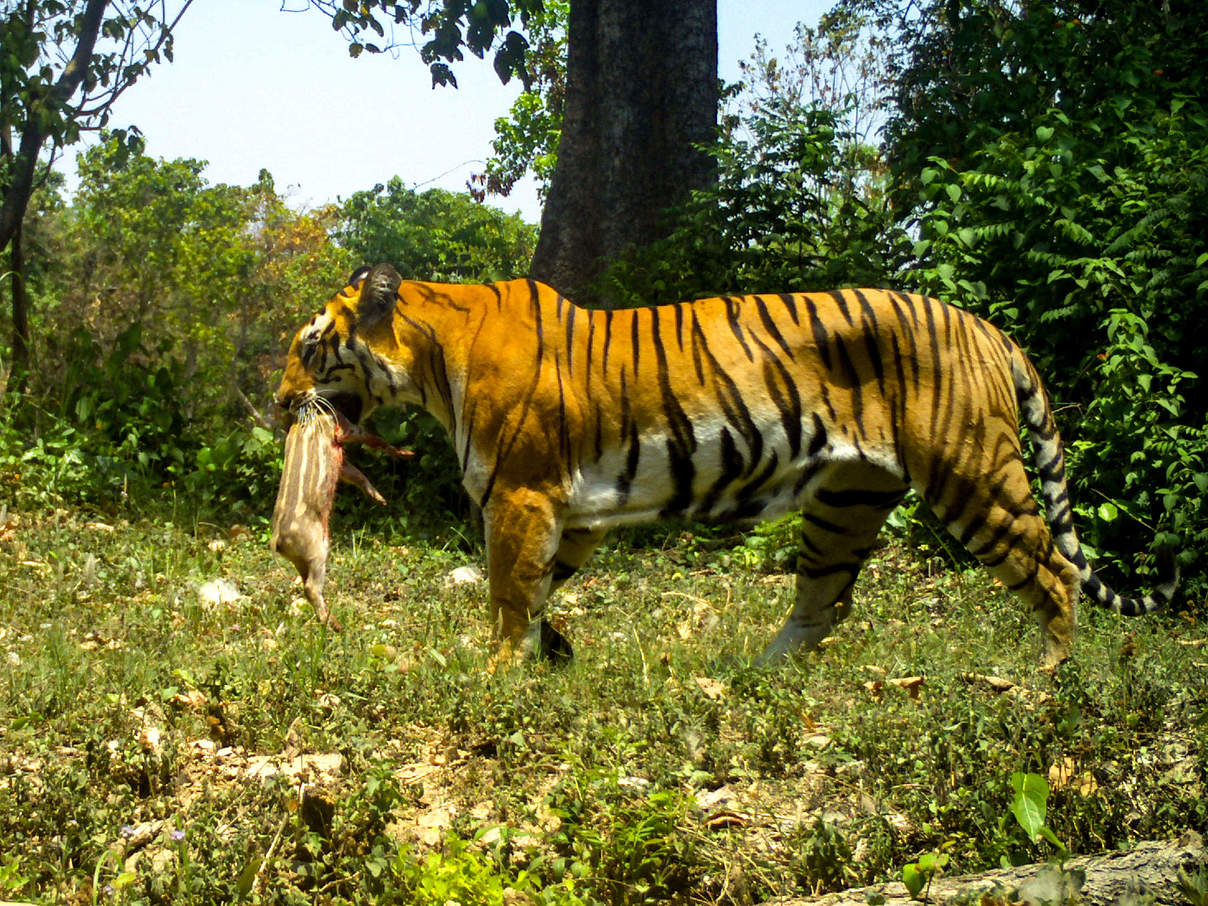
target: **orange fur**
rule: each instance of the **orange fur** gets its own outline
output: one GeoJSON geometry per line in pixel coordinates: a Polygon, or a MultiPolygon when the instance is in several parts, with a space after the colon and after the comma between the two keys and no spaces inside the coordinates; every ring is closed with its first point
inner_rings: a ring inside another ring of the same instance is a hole
{"type": "Polygon", "coordinates": [[[816,644],[849,609],[852,585],[883,521],[908,489],[914,487],[961,541],[1038,614],[1046,637],[1043,665],[1051,669],[1068,655],[1080,591],[1124,613],[1148,612],[1169,599],[1175,578],[1146,599],[1121,598],[1101,583],[1081,553],[1070,517],[1061,445],[1039,377],[1019,347],[989,323],[933,299],[879,290],[730,297],[611,312],[580,309],[549,287],[529,280],[483,285],[441,285],[402,281],[390,266],[360,272],[294,339],[278,398],[287,407],[321,394],[355,420],[378,405],[420,404],[445,424],[460,461],[466,490],[484,509],[497,660],[510,660],[541,640],[557,654],[570,646],[540,619],[548,593],[581,566],[611,526],[665,517],[751,520],[804,511],[795,607],[764,655],[769,662],[816,644]],[[1021,412],[1031,431],[1049,521],[1032,497],[1018,429],[1021,412]]]}

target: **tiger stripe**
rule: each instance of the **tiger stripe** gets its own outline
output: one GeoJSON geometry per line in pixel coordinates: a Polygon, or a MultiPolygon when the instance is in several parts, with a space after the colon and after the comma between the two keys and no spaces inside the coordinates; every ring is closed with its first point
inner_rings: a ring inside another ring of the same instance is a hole
{"type": "Polygon", "coordinates": [[[724,297],[620,311],[585,310],[534,280],[475,286],[406,283],[387,264],[359,273],[294,339],[278,398],[286,406],[321,395],[355,419],[379,405],[413,402],[431,411],[449,429],[468,492],[484,509],[498,657],[506,659],[554,632],[540,623],[548,591],[577,571],[610,527],[653,519],[752,520],[804,511],[795,605],[763,659],[771,661],[817,644],[850,609],[852,586],[887,514],[912,487],[965,546],[1038,614],[1044,632],[1046,668],[1067,658],[1079,594],[1128,616],[1149,612],[1169,601],[1178,578],[1172,567],[1156,590],[1138,599],[1119,596],[1098,579],[1081,549],[1073,526],[1062,446],[1041,381],[1023,351],[992,324],[932,298],[878,289],[724,297]],[[1047,519],[1031,494],[1019,425],[1027,428],[1047,519]]]}

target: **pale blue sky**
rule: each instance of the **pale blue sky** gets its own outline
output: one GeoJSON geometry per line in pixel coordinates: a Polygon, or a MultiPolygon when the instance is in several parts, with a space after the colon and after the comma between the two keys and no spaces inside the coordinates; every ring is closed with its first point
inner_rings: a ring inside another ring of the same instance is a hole
{"type": "MultiPolygon", "coordinates": [[[[136,124],[146,136],[148,153],[159,158],[191,157],[209,161],[204,174],[211,183],[251,184],[264,167],[295,206],[314,206],[400,176],[408,186],[437,186],[458,191],[489,154],[495,118],[506,115],[520,85],[501,86],[488,62],[469,58],[455,69],[460,89],[432,89],[429,73],[414,51],[403,49],[396,58],[386,55],[349,58],[344,41],[318,12],[288,13],[280,10],[306,6],[303,0],[196,0],[177,30],[174,63],[158,67],[119,99],[110,125],[136,124]]],[[[737,79],[737,61],[751,55],[756,33],[765,36],[776,51],[788,44],[798,20],[814,24],[831,0],[718,0],[720,69],[722,78],[737,79]]],[[[508,197],[490,202],[536,222],[540,212],[531,180],[508,197]]]]}

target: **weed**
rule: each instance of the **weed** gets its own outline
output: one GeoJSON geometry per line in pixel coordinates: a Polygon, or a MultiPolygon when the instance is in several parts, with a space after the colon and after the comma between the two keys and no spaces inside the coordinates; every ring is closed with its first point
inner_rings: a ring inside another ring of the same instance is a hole
{"type": "Polygon", "coordinates": [[[486,673],[486,588],[445,583],[449,572],[469,559],[457,541],[439,546],[353,527],[354,511],[337,513],[328,593],[347,630],[330,634],[296,598],[291,571],[268,551],[259,522],[249,530],[39,511],[8,514],[0,544],[0,733],[0,894],[34,902],[207,902],[255,899],[268,903],[436,901],[619,904],[706,900],[741,903],[887,880],[926,853],[943,853],[961,874],[1054,852],[1010,814],[1013,772],[1045,778],[1049,790],[1040,819],[1072,852],[1095,851],[1204,824],[1206,676],[1194,622],[1166,615],[1132,622],[1085,610],[1075,659],[1051,682],[1032,673],[1034,631],[1012,601],[981,576],[939,571],[893,547],[876,552],[857,587],[854,613],[822,650],[774,672],[747,667],[792,602],[792,579],[775,571],[775,558],[726,553],[720,536],[679,527],[614,541],[550,608],[575,645],[577,659],[561,669],[538,663],[494,677],[486,673]],[[206,604],[198,587],[221,577],[238,596],[206,604]],[[161,829],[135,852],[122,827],[161,829]]]}
{"type": "Polygon", "coordinates": [[[928,898],[931,883],[938,872],[942,870],[947,863],[949,858],[946,853],[934,852],[928,852],[921,855],[917,861],[904,866],[902,870],[902,881],[913,898],[926,902],[928,898]]]}
{"type": "Polygon", "coordinates": [[[1053,846],[1063,861],[1069,852],[1046,823],[1047,804],[1050,790],[1047,781],[1037,774],[1016,772],[1012,774],[1011,781],[1015,794],[1010,806],[1010,812],[1031,842],[1037,843],[1044,840],[1053,846]]]}

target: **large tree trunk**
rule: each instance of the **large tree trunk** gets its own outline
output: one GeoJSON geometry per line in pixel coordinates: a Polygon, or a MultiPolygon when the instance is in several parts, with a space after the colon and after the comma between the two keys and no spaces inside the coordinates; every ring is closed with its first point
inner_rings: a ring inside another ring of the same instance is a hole
{"type": "Polygon", "coordinates": [[[716,174],[710,157],[694,146],[714,139],[718,104],[716,0],[572,0],[568,32],[567,94],[558,161],[552,178],[531,274],[580,303],[599,303],[590,287],[605,265],[627,247],[645,245],[659,236],[659,214],[684,198],[691,189],[707,187],[716,174]]]}

